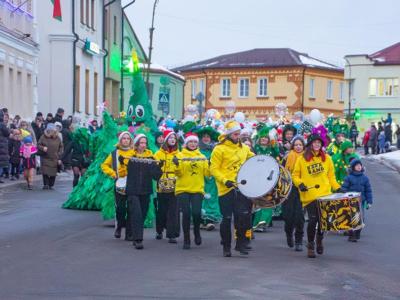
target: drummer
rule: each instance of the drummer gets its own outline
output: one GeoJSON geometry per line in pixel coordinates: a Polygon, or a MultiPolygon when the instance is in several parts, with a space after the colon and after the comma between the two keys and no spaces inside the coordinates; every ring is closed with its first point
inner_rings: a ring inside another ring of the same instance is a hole
{"type": "Polygon", "coordinates": [[[330,156],[323,151],[324,143],[322,138],[318,135],[310,135],[303,155],[297,159],[292,175],[293,183],[297,186],[300,191],[300,198],[303,206],[307,211],[309,219],[307,228],[308,248],[307,256],[310,258],[315,258],[315,235],[316,237],[316,250],[318,254],[323,254],[324,249],[322,241],[324,236],[319,223],[320,217],[316,199],[320,197],[328,195],[341,188],[335,178],[333,162],[330,156]],[[315,231],[318,224],[318,232],[315,231]]]}
{"type": "Polygon", "coordinates": [[[223,247],[223,257],[231,257],[231,242],[232,238],[231,225],[232,216],[233,214],[235,226],[237,230],[237,241],[235,249],[244,255],[248,254],[248,250],[247,240],[245,235],[246,231],[251,225],[251,215],[249,200],[236,189],[236,180],[237,174],[240,168],[245,161],[254,155],[248,146],[241,143],[239,139],[241,127],[239,123],[232,120],[225,123],[225,132],[218,138],[219,142],[215,147],[211,155],[211,164],[210,168],[211,174],[215,177],[218,190],[219,202],[221,213],[223,217],[220,227],[220,231],[223,247]]]}

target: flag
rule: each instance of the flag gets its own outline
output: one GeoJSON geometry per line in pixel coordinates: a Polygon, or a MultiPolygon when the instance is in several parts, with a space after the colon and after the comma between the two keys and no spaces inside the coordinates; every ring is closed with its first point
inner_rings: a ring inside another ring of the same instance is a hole
{"type": "Polygon", "coordinates": [[[56,20],[62,21],[61,5],[60,1],[62,0],[51,0],[51,1],[53,5],[53,18],[58,19],[56,20]]]}

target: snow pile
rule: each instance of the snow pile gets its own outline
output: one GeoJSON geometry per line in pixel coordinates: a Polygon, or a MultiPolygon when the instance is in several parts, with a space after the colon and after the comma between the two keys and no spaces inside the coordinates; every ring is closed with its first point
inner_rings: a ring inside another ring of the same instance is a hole
{"type": "Polygon", "coordinates": [[[311,57],[306,56],[302,55],[299,55],[299,57],[302,63],[309,66],[314,67],[319,67],[335,69],[339,69],[339,67],[323,62],[318,60],[311,57]]]}
{"type": "Polygon", "coordinates": [[[398,150],[396,151],[390,152],[382,154],[368,156],[368,158],[376,160],[381,162],[392,168],[393,168],[400,172],[400,150],[398,150]]]}

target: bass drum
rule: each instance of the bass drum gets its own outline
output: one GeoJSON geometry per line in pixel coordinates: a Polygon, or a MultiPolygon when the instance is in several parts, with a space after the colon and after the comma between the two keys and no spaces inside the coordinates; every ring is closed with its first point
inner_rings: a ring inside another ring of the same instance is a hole
{"type": "Polygon", "coordinates": [[[275,159],[266,155],[256,155],[245,162],[240,169],[237,176],[238,187],[241,193],[252,200],[256,208],[272,208],[277,206],[285,201],[289,195],[292,187],[292,182],[290,174],[286,169],[279,165],[275,159]]]}

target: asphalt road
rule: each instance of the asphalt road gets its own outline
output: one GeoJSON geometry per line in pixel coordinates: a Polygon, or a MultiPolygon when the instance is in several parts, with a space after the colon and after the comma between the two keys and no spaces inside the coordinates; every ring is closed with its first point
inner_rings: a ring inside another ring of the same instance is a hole
{"type": "Polygon", "coordinates": [[[70,189],[71,182],[59,181],[54,191],[41,191],[38,186],[33,192],[22,190],[21,185],[0,190],[0,299],[313,299],[400,299],[400,243],[399,239],[400,225],[400,178],[399,174],[377,163],[368,162],[366,166],[373,185],[375,200],[374,207],[367,213],[367,227],[363,230],[361,242],[349,243],[344,236],[329,234],[325,239],[326,253],[314,259],[308,259],[305,252],[297,253],[286,247],[282,222],[275,222],[270,232],[257,234],[253,245],[255,249],[248,258],[235,255],[231,258],[223,258],[218,232],[203,232],[203,244],[188,251],[181,249],[182,241],[177,245],[168,244],[166,240],[155,241],[153,228],[146,230],[143,251],[135,250],[131,243],[113,238],[113,229],[110,222],[103,222],[98,212],[65,210],[60,208],[70,189]]]}

